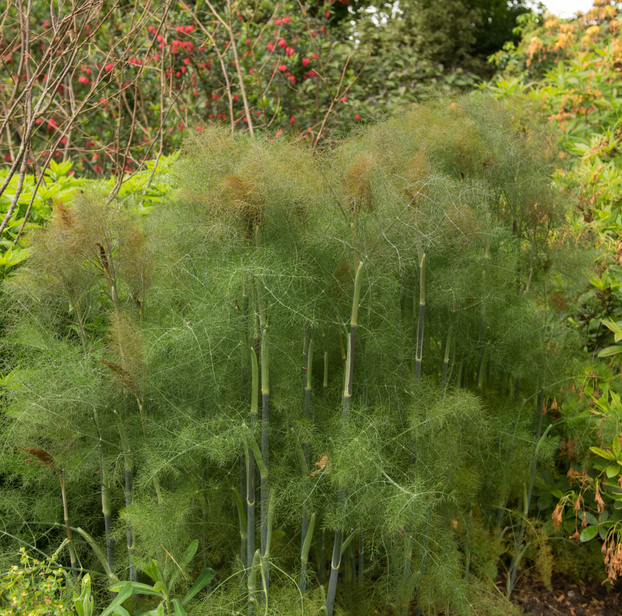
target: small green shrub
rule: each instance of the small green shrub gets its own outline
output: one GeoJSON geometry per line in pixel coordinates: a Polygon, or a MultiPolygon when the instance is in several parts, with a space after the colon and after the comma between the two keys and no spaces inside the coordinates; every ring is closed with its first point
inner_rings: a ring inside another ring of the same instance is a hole
{"type": "Polygon", "coordinates": [[[24,548],[20,548],[20,565],[13,566],[7,573],[3,573],[0,579],[0,616],[68,616],[74,613],[66,604],[67,592],[63,570],[56,565],[56,554],[42,562],[29,556],[24,548]]]}

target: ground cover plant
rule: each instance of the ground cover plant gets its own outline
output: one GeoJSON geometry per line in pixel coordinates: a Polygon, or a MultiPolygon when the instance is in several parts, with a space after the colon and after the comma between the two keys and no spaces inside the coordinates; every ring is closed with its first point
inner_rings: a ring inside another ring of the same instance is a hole
{"type": "Polygon", "coordinates": [[[505,567],[508,596],[526,563],[534,563],[545,580],[550,576],[550,550],[533,505],[534,485],[551,467],[558,440],[552,435],[550,407],[566,369],[566,329],[560,326],[549,303],[550,291],[575,284],[563,271],[584,266],[575,242],[568,251],[564,196],[552,189],[548,178],[557,158],[553,140],[519,107],[479,95],[421,105],[323,152],[281,139],[234,135],[214,125],[187,140],[175,171],[178,189],[170,202],[139,218],[135,206],[93,190],[77,196],[70,207],[59,202],[49,225],[33,234],[30,260],[4,287],[2,462],[2,558],[10,561],[20,545],[52,552],[66,537],[73,552],[62,554],[69,571],[88,569],[98,590],[95,608],[133,614],[145,609],[224,613],[341,613],[389,608],[404,614],[411,602],[426,613],[507,613],[511,608],[492,583],[505,567]],[[120,593],[111,605],[106,584],[120,593]]]}

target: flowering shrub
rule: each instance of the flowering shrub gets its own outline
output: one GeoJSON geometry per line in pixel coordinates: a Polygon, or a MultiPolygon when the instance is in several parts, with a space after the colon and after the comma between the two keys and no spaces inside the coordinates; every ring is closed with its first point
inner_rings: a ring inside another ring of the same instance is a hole
{"type": "Polygon", "coordinates": [[[547,14],[541,22],[529,16],[523,18],[523,39],[517,46],[509,44],[494,59],[505,73],[492,89],[501,97],[521,91],[535,101],[557,129],[562,152],[554,182],[557,189],[573,196],[576,202],[575,224],[582,237],[593,246],[595,264],[586,293],[579,297],[569,296],[559,289],[554,290],[550,299],[562,319],[569,321],[581,336],[577,356],[581,363],[576,381],[562,387],[552,410],[558,418],[566,422],[558,466],[558,476],[550,476],[540,492],[542,509],[550,509],[556,503],[552,516],[553,525],[583,544],[600,538],[608,580],[613,581],[622,573],[622,490],[620,480],[621,389],[619,382],[619,355],[620,323],[622,316],[622,221],[620,217],[622,205],[622,101],[619,96],[622,43],[622,11],[617,3],[606,0],[595,0],[594,6],[586,13],[568,21],[547,14]]]}
{"type": "Polygon", "coordinates": [[[66,590],[63,570],[55,565],[56,555],[45,561],[40,561],[29,556],[24,548],[20,548],[21,555],[19,564],[14,566],[0,577],[0,616],[69,616],[73,614],[71,608],[66,605],[66,590]]]}

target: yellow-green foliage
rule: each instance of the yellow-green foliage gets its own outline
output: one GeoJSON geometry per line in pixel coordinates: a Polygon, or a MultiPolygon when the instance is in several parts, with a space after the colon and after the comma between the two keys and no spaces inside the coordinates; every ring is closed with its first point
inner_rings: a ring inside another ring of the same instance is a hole
{"type": "Polygon", "coordinates": [[[56,556],[43,562],[29,557],[25,549],[21,548],[20,565],[12,566],[7,572],[0,572],[0,616],[70,616],[73,612],[69,603],[65,583],[64,571],[58,566],[56,556]]]}

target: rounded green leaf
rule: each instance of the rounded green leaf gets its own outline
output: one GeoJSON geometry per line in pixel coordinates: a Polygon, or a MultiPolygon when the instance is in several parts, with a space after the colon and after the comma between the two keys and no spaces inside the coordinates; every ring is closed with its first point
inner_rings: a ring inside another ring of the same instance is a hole
{"type": "Polygon", "coordinates": [[[599,530],[599,526],[588,526],[582,530],[580,537],[580,542],[586,542],[592,540],[598,534],[599,530]]]}

